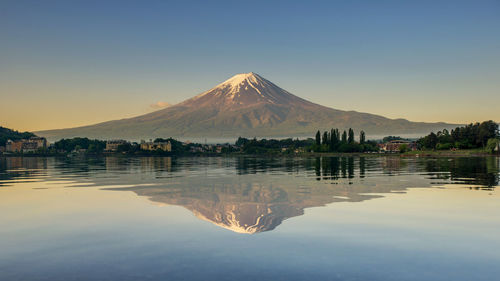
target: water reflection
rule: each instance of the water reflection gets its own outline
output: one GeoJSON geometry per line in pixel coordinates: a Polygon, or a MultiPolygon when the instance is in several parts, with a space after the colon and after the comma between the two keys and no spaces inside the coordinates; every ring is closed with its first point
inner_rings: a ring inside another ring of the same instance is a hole
{"type": "Polygon", "coordinates": [[[475,188],[488,188],[498,186],[499,182],[498,169],[499,171],[499,159],[493,157],[481,158],[478,157],[474,158],[438,159],[432,159],[428,161],[425,161],[425,169],[433,178],[441,180],[438,182],[447,182],[449,181],[453,183],[477,185],[475,188]]]}
{"type": "Polygon", "coordinates": [[[259,158],[251,157],[229,158],[174,158],[166,157],[140,158],[108,157],[104,158],[0,158],[0,186],[9,186],[13,181],[34,180],[69,180],[81,185],[95,186],[114,191],[131,191],[156,203],[183,206],[201,219],[238,233],[256,233],[273,230],[286,219],[304,214],[304,209],[336,202],[357,202],[379,197],[385,193],[400,192],[413,187],[427,187],[449,183],[461,184],[478,189],[491,189],[499,185],[499,159],[494,157],[450,158],[348,157],[286,158],[259,158]],[[118,185],[128,187],[114,188],[118,185]]]}

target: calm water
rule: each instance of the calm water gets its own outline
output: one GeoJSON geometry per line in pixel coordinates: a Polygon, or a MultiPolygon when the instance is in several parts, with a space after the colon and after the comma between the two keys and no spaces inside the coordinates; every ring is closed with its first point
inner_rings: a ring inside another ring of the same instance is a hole
{"type": "Polygon", "coordinates": [[[500,280],[500,231],[499,158],[421,158],[403,159],[396,157],[341,158],[102,158],[84,159],[28,158],[0,158],[0,280],[293,280],[500,280]]]}

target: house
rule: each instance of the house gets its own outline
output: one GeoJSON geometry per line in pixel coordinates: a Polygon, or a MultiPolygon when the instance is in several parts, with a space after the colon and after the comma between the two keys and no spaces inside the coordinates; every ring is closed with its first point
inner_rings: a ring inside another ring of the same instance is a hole
{"type": "Polygon", "coordinates": [[[6,143],[6,152],[21,152],[22,150],[22,140],[13,141],[9,139],[6,143]]]}
{"type": "Polygon", "coordinates": [[[41,137],[33,137],[29,139],[14,140],[16,141],[10,140],[9,139],[6,143],[5,151],[10,152],[35,152],[40,149],[44,149],[47,148],[47,142],[45,138],[41,137]]]}
{"type": "Polygon", "coordinates": [[[47,148],[47,142],[45,138],[43,137],[33,137],[29,139],[28,142],[35,143],[37,148],[47,148]]]}
{"type": "Polygon", "coordinates": [[[142,150],[153,151],[160,150],[168,152],[171,152],[172,150],[172,146],[170,141],[164,142],[154,142],[150,141],[150,142],[141,141],[140,148],[142,150]]]}
{"type": "Polygon", "coordinates": [[[192,146],[194,147],[190,147],[190,152],[193,153],[198,153],[205,152],[203,148],[204,147],[192,146]]]}
{"type": "Polygon", "coordinates": [[[108,151],[117,151],[119,146],[122,145],[129,143],[125,140],[109,140],[106,142],[106,146],[105,150],[108,151]]]}
{"type": "Polygon", "coordinates": [[[410,141],[406,140],[395,140],[384,143],[378,144],[377,146],[379,147],[381,151],[390,152],[399,152],[402,145],[406,145],[407,146],[409,150],[416,150],[417,146],[415,142],[410,141]]]}

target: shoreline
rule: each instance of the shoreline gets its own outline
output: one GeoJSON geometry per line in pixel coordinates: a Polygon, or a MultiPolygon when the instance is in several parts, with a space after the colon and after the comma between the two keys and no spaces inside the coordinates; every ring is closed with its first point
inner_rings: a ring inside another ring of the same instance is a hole
{"type": "Polygon", "coordinates": [[[372,153],[352,152],[348,153],[332,152],[306,152],[294,154],[272,153],[253,154],[239,153],[216,153],[194,154],[173,154],[169,155],[149,154],[126,154],[114,153],[92,154],[10,154],[0,154],[0,158],[21,157],[44,157],[67,158],[103,157],[176,157],[180,158],[185,157],[259,157],[294,158],[295,157],[486,157],[490,156],[495,157],[500,157],[500,154],[492,154],[475,150],[462,150],[458,151],[415,151],[404,153],[372,153]]]}

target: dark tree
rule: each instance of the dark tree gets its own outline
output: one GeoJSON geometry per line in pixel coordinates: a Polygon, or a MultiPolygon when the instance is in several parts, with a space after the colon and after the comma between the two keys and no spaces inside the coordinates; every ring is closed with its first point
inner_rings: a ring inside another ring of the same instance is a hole
{"type": "Polygon", "coordinates": [[[320,146],[321,144],[321,134],[319,130],[318,130],[315,137],[316,143],[316,145],[320,146]]]}
{"type": "Polygon", "coordinates": [[[344,129],[342,136],[342,141],[340,142],[344,143],[347,143],[347,133],[344,129]]]}
{"type": "Polygon", "coordinates": [[[336,129],[335,131],[332,127],[330,134],[330,144],[329,149],[330,151],[334,151],[336,148],[338,141],[338,136],[336,134],[336,129]]]}
{"type": "Polygon", "coordinates": [[[389,142],[395,140],[403,140],[405,139],[399,136],[387,136],[383,138],[382,142],[389,142]]]}
{"type": "Polygon", "coordinates": [[[364,144],[365,142],[365,133],[362,129],[360,132],[360,141],[359,139],[360,144],[364,144]]]}
{"type": "Polygon", "coordinates": [[[328,145],[329,143],[329,138],[328,133],[326,130],[323,134],[322,143],[324,145],[328,145]]]}
{"type": "Polygon", "coordinates": [[[242,146],[248,143],[250,141],[246,138],[244,138],[240,136],[235,143],[236,146],[242,146]]]}
{"type": "Polygon", "coordinates": [[[428,144],[430,148],[435,149],[437,144],[437,135],[432,132],[431,133],[429,136],[428,144]]]}
{"type": "Polygon", "coordinates": [[[349,144],[354,143],[354,131],[350,128],[349,127],[348,138],[348,142],[349,144]]]}
{"type": "Polygon", "coordinates": [[[498,124],[491,120],[489,121],[485,121],[481,123],[472,123],[463,127],[458,127],[452,130],[451,133],[446,130],[440,131],[436,134],[432,133],[418,140],[418,142],[423,148],[434,149],[442,149],[459,148],[463,149],[474,148],[484,148],[488,142],[488,140],[498,138],[498,124]]]}

